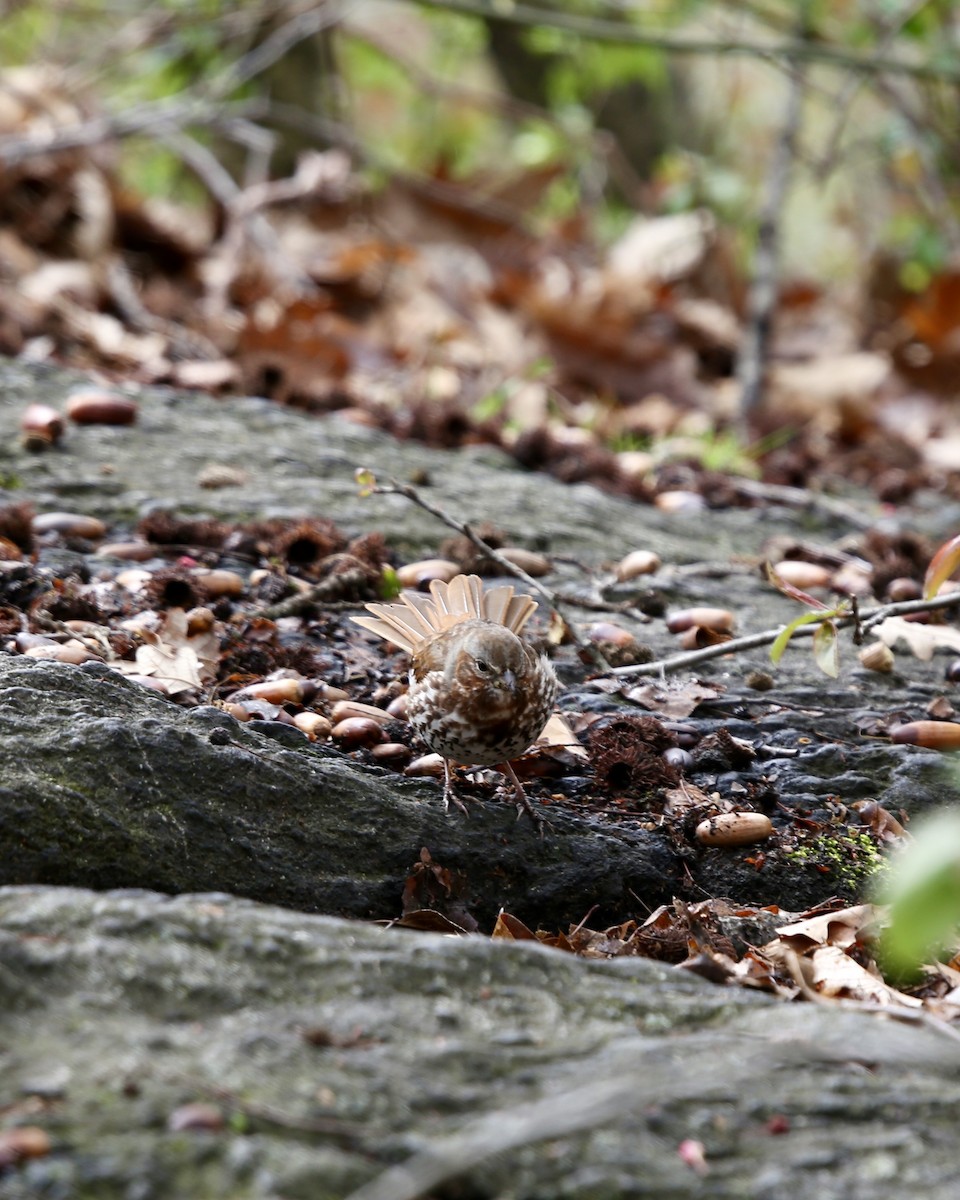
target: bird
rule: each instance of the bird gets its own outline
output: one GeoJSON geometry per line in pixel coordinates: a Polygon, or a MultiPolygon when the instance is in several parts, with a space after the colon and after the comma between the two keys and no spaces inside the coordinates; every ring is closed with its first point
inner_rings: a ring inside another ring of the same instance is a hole
{"type": "Polygon", "coordinates": [[[448,581],[431,580],[429,594],[405,592],[398,602],[365,604],[372,616],[355,616],[351,620],[410,653],[407,717],[413,729],[430,750],[442,756],[444,764],[444,807],[448,812],[451,801],[464,812],[468,810],[454,790],[451,762],[482,766],[499,765],[512,784],[519,814],[525,810],[535,823],[542,825],[510,763],[538,738],[549,719],[559,691],[559,681],[549,660],[522,641],[519,635],[538,605],[531,597],[515,593],[513,585],[501,585],[485,590],[478,576],[461,574],[448,581]]]}

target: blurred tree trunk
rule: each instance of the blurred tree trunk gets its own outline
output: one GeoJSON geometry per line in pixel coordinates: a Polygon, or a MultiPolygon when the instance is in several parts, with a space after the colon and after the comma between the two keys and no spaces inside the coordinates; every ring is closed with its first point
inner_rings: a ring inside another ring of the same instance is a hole
{"type": "MultiPolygon", "coordinates": [[[[611,89],[592,107],[597,125],[615,137],[626,159],[641,177],[648,176],[657,159],[670,147],[696,147],[699,142],[698,125],[679,71],[675,64],[668,64],[668,83],[662,88],[651,88],[638,79],[611,89]]],[[[487,19],[488,49],[496,70],[510,94],[526,102],[550,109],[549,75],[559,56],[531,51],[526,42],[526,30],[511,21],[487,19]]]]}
{"type": "MultiPolygon", "coordinates": [[[[255,77],[254,84],[257,94],[280,106],[301,110],[306,119],[311,116],[337,121],[340,111],[340,98],[333,29],[326,29],[297,41],[284,54],[255,77]]],[[[322,134],[319,121],[316,132],[292,128],[289,123],[275,123],[267,118],[259,123],[277,134],[270,161],[269,173],[272,178],[282,178],[291,175],[303,150],[326,148],[330,143],[322,134]]],[[[220,158],[237,180],[244,177],[248,151],[231,141],[220,158]]],[[[284,22],[278,17],[263,21],[255,39],[248,48],[249,53],[265,42],[284,22]]]]}

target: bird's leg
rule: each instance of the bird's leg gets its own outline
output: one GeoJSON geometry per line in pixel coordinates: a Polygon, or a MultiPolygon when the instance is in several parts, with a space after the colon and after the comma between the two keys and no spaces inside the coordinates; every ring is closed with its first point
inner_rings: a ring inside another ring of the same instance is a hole
{"type": "Polygon", "coordinates": [[[532,805],[520,781],[509,762],[505,762],[501,764],[504,773],[513,785],[515,795],[518,817],[525,811],[537,827],[542,837],[545,824],[545,819],[532,805]]]}
{"type": "Polygon", "coordinates": [[[443,799],[445,812],[448,812],[451,802],[462,811],[465,815],[469,815],[467,807],[454,790],[453,773],[450,761],[444,757],[444,792],[443,799]]]}

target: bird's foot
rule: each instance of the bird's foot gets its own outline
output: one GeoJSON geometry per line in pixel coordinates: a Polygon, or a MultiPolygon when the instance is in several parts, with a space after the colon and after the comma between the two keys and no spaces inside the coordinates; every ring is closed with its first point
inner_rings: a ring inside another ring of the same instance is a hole
{"type": "Polygon", "coordinates": [[[525,812],[536,826],[541,837],[544,837],[544,830],[548,823],[544,816],[534,808],[513,768],[509,762],[503,762],[502,767],[504,773],[513,785],[518,821],[525,812]]]}
{"type": "Polygon", "coordinates": [[[457,807],[464,815],[469,816],[469,811],[465,803],[457,794],[454,787],[453,772],[448,760],[444,759],[444,787],[443,800],[445,813],[449,813],[451,804],[457,807]]]}

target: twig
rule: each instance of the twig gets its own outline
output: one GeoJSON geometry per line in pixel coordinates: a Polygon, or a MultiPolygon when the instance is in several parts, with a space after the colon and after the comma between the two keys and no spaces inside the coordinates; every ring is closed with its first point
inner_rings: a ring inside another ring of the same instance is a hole
{"type": "Polygon", "coordinates": [[[611,668],[599,650],[582,635],[576,626],[563,615],[562,607],[554,593],[545,587],[521,568],[506,558],[475,533],[469,525],[459,521],[444,510],[424,499],[414,487],[392,480],[387,484],[376,483],[368,489],[370,494],[399,495],[411,501],[469,540],[473,545],[507,574],[519,579],[542,599],[547,606],[560,612],[571,638],[579,650],[588,655],[601,670],[607,671],[611,668]]]}
{"type": "MultiPolygon", "coordinates": [[[[853,74],[845,82],[834,102],[837,117],[816,171],[817,177],[822,180],[833,171],[836,165],[842,136],[846,128],[858,94],[866,86],[867,78],[861,74],[853,74]]],[[[896,15],[889,23],[877,49],[878,54],[885,55],[892,49],[905,26],[930,4],[932,0],[917,0],[912,6],[896,15]]]]}
{"type": "Polygon", "coordinates": [[[233,106],[226,105],[224,101],[207,101],[188,94],[182,94],[175,97],[136,106],[126,112],[92,118],[52,132],[25,136],[15,135],[0,137],[0,161],[11,167],[34,157],[80,147],[97,145],[112,139],[152,133],[157,130],[187,127],[194,125],[214,127],[232,117],[240,116],[255,119],[267,111],[267,102],[256,97],[233,106]]]}
{"type": "Polygon", "coordinates": [[[839,518],[857,528],[868,529],[875,525],[875,518],[864,513],[845,501],[809,489],[731,477],[729,481],[735,491],[750,498],[786,504],[791,507],[814,511],[819,510],[830,516],[839,518]]]}
{"type": "Polygon", "coordinates": [[[777,298],[778,264],[781,220],[802,119],[805,79],[803,69],[798,69],[791,77],[782,129],[770,161],[759,225],[752,273],[747,300],[747,316],[743,340],[738,358],[737,376],[740,387],[739,416],[744,422],[757,410],[763,397],[765,370],[777,298]]]}
{"type": "Polygon", "coordinates": [[[256,615],[271,620],[278,620],[285,617],[306,615],[319,607],[334,609],[344,608],[355,609],[354,602],[345,603],[343,597],[358,592],[369,583],[367,571],[361,569],[338,573],[318,582],[304,592],[299,592],[259,611],[256,615]]]}
{"type": "Polygon", "coordinates": [[[915,61],[879,55],[873,50],[859,51],[846,49],[821,40],[787,39],[760,42],[732,37],[720,39],[679,36],[652,31],[626,22],[591,17],[518,3],[508,6],[480,0],[414,0],[419,4],[527,26],[545,26],[572,32],[594,41],[651,47],[672,54],[716,57],[727,55],[820,64],[873,76],[886,74],[901,75],[934,82],[960,83],[960,65],[950,62],[915,61]]]}
{"type": "MultiPolygon", "coordinates": [[[[248,210],[243,203],[243,192],[217,158],[207,147],[179,129],[168,129],[158,132],[157,138],[193,170],[215,198],[223,205],[228,217],[228,227],[221,241],[235,256],[239,256],[242,241],[237,232],[242,229],[248,234],[264,261],[282,282],[294,288],[298,294],[308,294],[316,290],[314,283],[285,253],[274,230],[262,213],[248,210]]],[[[226,273],[230,279],[236,278],[236,269],[226,273]]]]}
{"type": "MultiPolygon", "coordinates": [[[[683,669],[726,654],[743,652],[773,643],[782,632],[785,625],[775,629],[763,631],[648,663],[612,668],[611,673],[616,676],[654,675],[683,669]]],[[[960,605],[960,592],[928,600],[922,599],[888,604],[831,617],[835,624],[845,626],[858,624],[863,633],[889,617],[922,612],[931,612],[960,605]]],[[[812,637],[816,634],[818,623],[798,627],[793,633],[792,638],[812,637]]]]}
{"type": "Polygon", "coordinates": [[[347,5],[327,1],[301,12],[272,32],[241,59],[228,65],[218,78],[214,80],[209,90],[212,96],[223,96],[253,79],[276,63],[299,43],[339,23],[345,13],[347,5]]]}
{"type": "Polygon", "coordinates": [[[152,313],[142,304],[131,273],[121,258],[113,257],[106,262],[106,276],[111,298],[127,324],[136,331],[159,333],[167,338],[174,354],[184,358],[214,361],[223,358],[222,352],[206,337],[175,322],[164,319],[152,313]]]}

